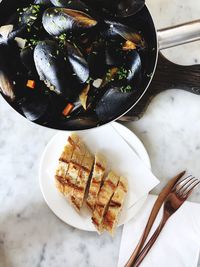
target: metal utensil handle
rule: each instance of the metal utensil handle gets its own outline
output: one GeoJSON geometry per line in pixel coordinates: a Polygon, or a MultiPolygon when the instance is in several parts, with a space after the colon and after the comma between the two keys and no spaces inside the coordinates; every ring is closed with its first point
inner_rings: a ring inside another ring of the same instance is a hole
{"type": "Polygon", "coordinates": [[[158,37],[159,49],[161,50],[176,46],[183,44],[200,40],[200,20],[196,20],[191,22],[182,24],[177,26],[169,27],[164,29],[158,30],[157,35],[158,33],[158,37]]]}

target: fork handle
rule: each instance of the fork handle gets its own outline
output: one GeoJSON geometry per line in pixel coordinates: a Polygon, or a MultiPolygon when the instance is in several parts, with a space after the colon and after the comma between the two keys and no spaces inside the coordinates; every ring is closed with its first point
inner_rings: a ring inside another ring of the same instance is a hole
{"type": "Polygon", "coordinates": [[[167,219],[163,219],[158,227],[155,231],[154,233],[148,242],[145,246],[141,251],[135,261],[132,265],[132,267],[137,267],[141,264],[143,260],[146,256],[154,244],[160,234],[160,233],[162,230],[168,218],[167,219]]]}

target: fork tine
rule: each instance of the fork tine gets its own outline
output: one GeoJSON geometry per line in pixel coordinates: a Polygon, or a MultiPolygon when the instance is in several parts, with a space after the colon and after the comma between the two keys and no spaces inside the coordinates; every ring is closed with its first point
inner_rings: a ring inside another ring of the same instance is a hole
{"type": "Polygon", "coordinates": [[[192,187],[187,189],[187,191],[185,191],[185,193],[183,195],[184,198],[188,198],[196,187],[200,184],[200,182],[198,179],[197,181],[192,187]]]}
{"type": "Polygon", "coordinates": [[[174,191],[178,192],[177,193],[184,187],[192,181],[195,177],[190,177],[193,175],[191,175],[187,177],[181,181],[177,184],[175,186],[174,191]]]}
{"type": "Polygon", "coordinates": [[[188,179],[190,180],[186,182],[179,188],[178,189],[177,191],[176,189],[176,193],[181,196],[182,196],[185,191],[192,185],[197,181],[198,181],[198,179],[194,177],[190,178],[192,179],[188,179]]]}
{"type": "Polygon", "coordinates": [[[188,175],[188,176],[184,178],[179,180],[175,185],[175,187],[183,182],[189,178],[193,176],[192,175],[188,175]]]}

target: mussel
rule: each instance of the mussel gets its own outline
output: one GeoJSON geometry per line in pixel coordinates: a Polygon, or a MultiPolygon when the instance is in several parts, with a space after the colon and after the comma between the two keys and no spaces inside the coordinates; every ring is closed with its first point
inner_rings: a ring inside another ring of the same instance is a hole
{"type": "Polygon", "coordinates": [[[51,4],[51,1],[49,0],[35,0],[34,3],[34,4],[39,5],[45,5],[46,6],[51,4]]]}
{"type": "Polygon", "coordinates": [[[69,118],[64,120],[59,123],[59,129],[76,130],[84,130],[92,128],[98,126],[98,118],[94,115],[83,114],[81,115],[80,115],[75,118],[69,118]]]}
{"type": "Polygon", "coordinates": [[[49,99],[49,96],[43,95],[32,95],[21,101],[20,105],[21,109],[26,118],[30,120],[30,121],[47,120],[47,121],[51,118],[52,112],[49,99]]]}
{"type": "Polygon", "coordinates": [[[7,54],[6,47],[2,46],[0,48],[0,90],[3,94],[6,97],[11,101],[13,101],[15,98],[15,94],[13,81],[12,81],[10,72],[9,59],[7,58],[7,54]]]}
{"type": "Polygon", "coordinates": [[[127,17],[133,15],[134,15],[140,11],[144,6],[145,4],[145,0],[94,0],[83,0],[90,5],[95,8],[101,8],[101,11],[113,16],[120,17],[127,17]]]}
{"type": "Polygon", "coordinates": [[[66,33],[80,31],[80,32],[84,30],[89,29],[97,25],[97,21],[85,13],[81,11],[71,9],[63,8],[49,8],[44,12],[43,17],[43,25],[45,29],[49,34],[54,36],[58,36],[64,33],[66,33]]]}
{"type": "Polygon", "coordinates": [[[118,34],[120,36],[125,40],[130,41],[134,43],[136,47],[141,49],[145,48],[145,42],[143,37],[141,33],[140,33],[134,29],[129,27],[124,24],[117,22],[113,21],[109,21],[107,20],[106,22],[109,26],[108,35],[107,37],[111,36],[115,36],[115,38],[118,34]]]}
{"type": "Polygon", "coordinates": [[[94,42],[91,48],[91,50],[88,56],[88,59],[90,71],[90,76],[94,79],[103,78],[107,70],[105,55],[105,42],[101,40],[98,40],[94,42]]]}
{"type": "Polygon", "coordinates": [[[95,111],[100,121],[105,122],[105,121],[108,122],[112,120],[118,116],[120,116],[123,111],[125,106],[130,102],[133,96],[133,92],[123,92],[119,89],[121,88],[114,87],[109,89],[108,89],[97,104],[96,103],[95,111]]]}
{"type": "Polygon", "coordinates": [[[50,0],[52,4],[56,7],[63,7],[76,10],[82,11],[88,13],[88,9],[89,9],[87,5],[80,0],[50,0]]]}
{"type": "Polygon", "coordinates": [[[35,48],[34,53],[34,59],[36,68],[39,76],[41,80],[43,80],[50,89],[58,94],[62,94],[64,96],[68,98],[70,98],[73,96],[74,92],[69,86],[71,78],[70,79],[71,74],[69,72],[69,65],[67,61],[62,54],[58,45],[55,41],[47,40],[39,42],[35,48]]]}
{"type": "Polygon", "coordinates": [[[6,22],[4,26],[8,26],[12,27],[10,32],[7,34],[6,38],[1,34],[0,38],[0,42],[6,42],[15,38],[16,37],[20,37],[24,34],[30,32],[32,27],[37,20],[39,16],[40,12],[40,6],[38,5],[31,5],[25,8],[19,8],[17,12],[13,13],[6,22]]]}
{"type": "Polygon", "coordinates": [[[32,73],[36,73],[36,69],[33,58],[34,50],[32,47],[28,46],[24,48],[23,48],[20,53],[20,55],[21,61],[28,71],[28,72],[32,73]]]}
{"type": "Polygon", "coordinates": [[[89,68],[88,64],[80,50],[79,50],[77,46],[68,42],[65,42],[65,48],[67,53],[67,57],[69,61],[73,71],[73,73],[79,81],[80,83],[84,83],[88,80],[89,76],[89,68]]]}

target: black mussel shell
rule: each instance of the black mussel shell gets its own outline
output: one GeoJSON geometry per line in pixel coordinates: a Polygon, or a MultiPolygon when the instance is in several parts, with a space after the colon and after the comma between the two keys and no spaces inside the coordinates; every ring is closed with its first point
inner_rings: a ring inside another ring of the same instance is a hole
{"type": "Polygon", "coordinates": [[[40,120],[48,120],[50,119],[52,114],[51,109],[49,98],[49,96],[43,95],[30,95],[32,96],[28,97],[21,102],[23,103],[20,103],[20,106],[23,113],[27,119],[34,122],[40,120]]]}
{"type": "Polygon", "coordinates": [[[47,6],[51,5],[51,1],[49,0],[35,0],[34,3],[34,4],[39,5],[43,5],[47,6]]]}
{"type": "Polygon", "coordinates": [[[127,78],[126,78],[129,83],[133,82],[134,83],[138,82],[138,80],[140,77],[142,65],[141,59],[138,52],[136,50],[132,50],[127,53],[126,58],[125,66],[128,71],[128,75],[127,78]]]}
{"type": "Polygon", "coordinates": [[[4,96],[8,98],[11,102],[12,101],[15,99],[15,93],[13,81],[12,82],[10,71],[10,61],[9,54],[8,56],[9,50],[7,46],[5,46],[1,45],[0,48],[0,92],[2,92],[4,96]]]}
{"type": "Polygon", "coordinates": [[[28,71],[32,73],[36,73],[37,72],[36,69],[34,61],[34,48],[33,48],[29,46],[28,46],[24,48],[23,48],[20,53],[20,55],[21,61],[28,71]]]}
{"type": "Polygon", "coordinates": [[[49,8],[44,12],[43,17],[43,25],[45,29],[50,35],[57,36],[62,35],[60,34],[76,31],[80,31],[80,32],[84,30],[89,29],[97,25],[97,21],[85,13],[81,11],[64,8],[49,8]]]}
{"type": "Polygon", "coordinates": [[[52,4],[56,7],[63,7],[76,10],[82,11],[88,13],[88,9],[89,9],[87,5],[81,1],[79,0],[50,0],[52,4]]]}
{"type": "Polygon", "coordinates": [[[67,53],[67,57],[69,61],[72,68],[73,72],[80,83],[84,83],[88,80],[89,76],[89,68],[88,64],[80,50],[79,50],[77,46],[68,42],[65,42],[65,48],[67,53]]]}
{"type": "Polygon", "coordinates": [[[128,93],[123,92],[117,87],[113,87],[115,88],[108,89],[97,104],[96,103],[95,111],[100,121],[104,122],[106,121],[107,122],[112,120],[117,117],[115,116],[120,116],[125,109],[125,106],[130,102],[132,97],[133,97],[133,93],[132,92],[128,93]]]}
{"type": "Polygon", "coordinates": [[[134,15],[140,11],[144,6],[145,4],[145,0],[94,0],[83,0],[94,8],[98,9],[101,8],[101,11],[108,14],[109,15],[117,17],[126,17],[134,15]]]}
{"type": "Polygon", "coordinates": [[[98,118],[94,115],[82,114],[73,118],[64,119],[63,121],[59,123],[59,128],[70,130],[81,130],[93,128],[97,126],[98,126],[98,118]]]}
{"type": "Polygon", "coordinates": [[[117,6],[116,12],[116,16],[122,17],[126,17],[134,15],[140,11],[144,6],[145,4],[145,0],[120,0],[117,6]]]}
{"type": "Polygon", "coordinates": [[[34,60],[37,71],[39,76],[41,80],[43,80],[50,89],[58,94],[61,94],[68,98],[70,98],[74,95],[75,91],[70,89],[71,74],[69,71],[69,64],[60,50],[58,45],[55,41],[45,40],[47,41],[43,41],[39,42],[35,48],[34,53],[34,60]]]}
{"type": "Polygon", "coordinates": [[[96,79],[104,77],[106,73],[107,69],[105,57],[105,42],[100,40],[99,41],[95,41],[92,46],[92,48],[90,54],[88,55],[88,59],[90,71],[90,77],[94,79],[96,79]]]}
{"type": "Polygon", "coordinates": [[[106,47],[105,51],[105,55],[106,63],[108,66],[121,66],[123,64],[124,60],[124,50],[123,52],[121,42],[116,41],[116,42],[109,43],[106,47]]]}
{"type": "Polygon", "coordinates": [[[11,17],[9,23],[14,25],[13,31],[8,35],[8,40],[14,39],[16,37],[20,37],[24,33],[30,32],[30,30],[32,26],[37,20],[40,14],[40,6],[38,5],[32,5],[30,6],[19,10],[17,14],[13,15],[12,19],[11,17]]]}
{"type": "Polygon", "coordinates": [[[110,25],[110,33],[115,33],[119,35],[125,40],[133,42],[138,48],[145,48],[145,42],[143,37],[142,34],[135,30],[130,27],[120,23],[112,21],[106,21],[107,24],[110,25]]]}

